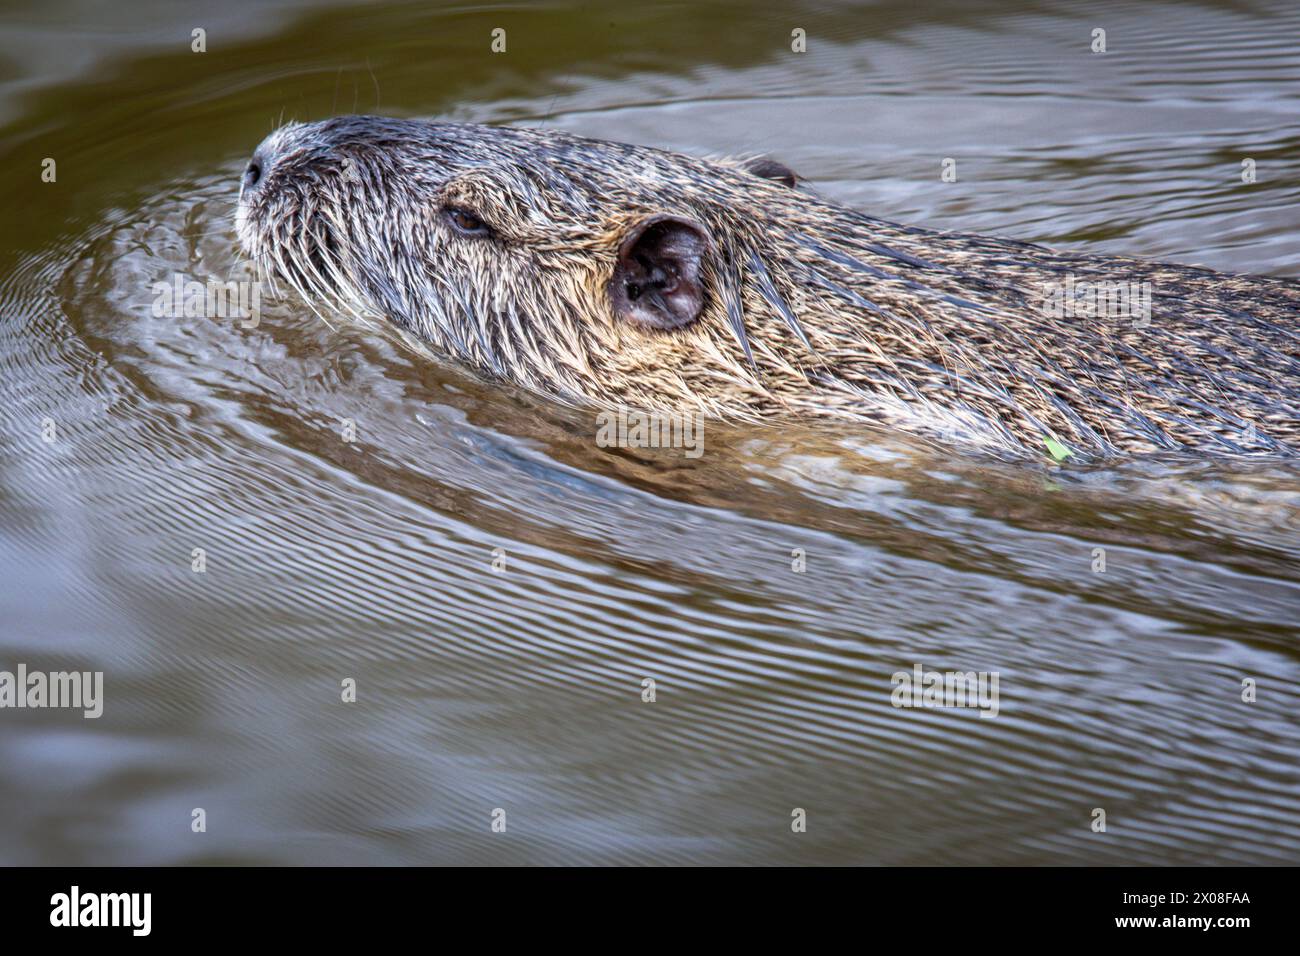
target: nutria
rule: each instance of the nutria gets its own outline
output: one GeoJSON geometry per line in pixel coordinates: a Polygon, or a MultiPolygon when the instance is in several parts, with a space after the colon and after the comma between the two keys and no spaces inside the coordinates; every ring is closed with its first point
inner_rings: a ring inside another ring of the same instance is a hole
{"type": "Polygon", "coordinates": [[[1300,448],[1300,282],[1057,250],[1024,242],[899,225],[836,206],[804,189],[793,172],[773,160],[705,160],[649,148],[591,140],[553,131],[347,116],[282,127],[260,144],[243,174],[237,220],[239,239],[253,261],[317,306],[391,320],[445,354],[485,373],[570,401],[756,420],[816,417],[878,422],[920,436],[1008,455],[1096,458],[1144,452],[1293,456],[1300,448]]]}

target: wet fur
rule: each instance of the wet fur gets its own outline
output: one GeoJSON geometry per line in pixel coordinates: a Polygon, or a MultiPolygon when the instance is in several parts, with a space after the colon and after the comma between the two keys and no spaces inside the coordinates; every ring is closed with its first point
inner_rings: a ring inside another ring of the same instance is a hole
{"type": "Polygon", "coordinates": [[[1052,441],[1080,459],[1159,451],[1205,455],[1297,455],[1300,445],[1300,283],[1130,259],[1061,252],[1028,243],[897,225],[848,210],[732,161],[708,161],[649,148],[588,140],[554,131],[345,117],[284,127],[258,149],[273,160],[258,188],[241,196],[237,232],[250,257],[319,307],[392,320],[468,366],[565,400],[768,421],[788,417],[858,419],[1006,456],[1043,456],[1052,441]],[[703,267],[707,294],[703,315],[686,328],[666,332],[634,326],[613,314],[607,289],[620,241],[642,218],[667,213],[703,223],[713,243],[703,267]],[[1042,309],[1043,285],[1066,278],[1151,283],[1151,321],[1144,329],[1128,318],[1052,318],[1042,309]],[[492,229],[486,238],[457,235],[442,213],[448,206],[471,210],[492,229]]]}

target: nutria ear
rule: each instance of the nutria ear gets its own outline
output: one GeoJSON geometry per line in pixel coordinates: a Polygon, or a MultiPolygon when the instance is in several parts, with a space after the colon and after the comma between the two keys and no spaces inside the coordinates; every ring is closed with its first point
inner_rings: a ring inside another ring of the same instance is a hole
{"type": "Polygon", "coordinates": [[[682,327],[696,320],[704,308],[703,259],[711,245],[705,228],[694,220],[668,215],[657,215],[643,219],[630,229],[619,245],[615,270],[607,288],[614,313],[620,319],[651,328],[668,330],[682,327]]]}
{"type": "Polygon", "coordinates": [[[791,188],[795,188],[799,180],[797,174],[787,166],[775,160],[765,157],[759,157],[746,162],[743,168],[750,173],[758,177],[778,182],[791,188]]]}

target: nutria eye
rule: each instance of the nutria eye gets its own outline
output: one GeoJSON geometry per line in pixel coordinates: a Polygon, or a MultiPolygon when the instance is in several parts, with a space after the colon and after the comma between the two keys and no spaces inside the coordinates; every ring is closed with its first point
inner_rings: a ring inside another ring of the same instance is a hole
{"type": "Polygon", "coordinates": [[[452,208],[446,210],[446,216],[456,230],[463,235],[481,236],[487,235],[490,231],[484,222],[472,214],[461,209],[452,208]]]}
{"type": "Polygon", "coordinates": [[[255,161],[250,163],[246,169],[244,176],[244,182],[247,187],[252,187],[256,185],[260,179],[261,175],[261,166],[255,161]]]}

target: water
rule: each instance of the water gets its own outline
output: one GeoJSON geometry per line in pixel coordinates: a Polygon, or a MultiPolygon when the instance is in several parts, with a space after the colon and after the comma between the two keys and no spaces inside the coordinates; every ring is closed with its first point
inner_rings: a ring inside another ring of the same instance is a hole
{"type": "Polygon", "coordinates": [[[1086,470],[990,465],[861,430],[707,427],[704,456],[596,448],[591,419],[417,356],[394,339],[336,321],[332,330],[293,300],[267,304],[257,329],[226,319],[153,317],[154,281],[240,277],[230,218],[241,164],[275,122],[352,111],[550,126],[697,153],[772,153],[833,198],[884,218],[1241,271],[1300,276],[1299,8],[1289,2],[1143,6],[1084,3],[819,5],[787,13],[719,1],[685,4],[464,6],[132,3],[46,2],[4,12],[0,46],[0,217],[0,668],[103,670],[106,702],[98,721],[69,710],[0,710],[0,863],[1300,863],[1300,485],[1294,468],[1145,464],[1086,470]],[[892,675],[915,667],[998,673],[1000,713],[891,707],[892,675]],[[208,53],[189,51],[192,27],[208,29],[208,53]],[[942,158],[957,158],[958,183],[939,182],[942,158]],[[508,29],[507,53],[488,52],[496,26],[508,29]],[[808,53],[789,52],[795,27],[808,30],[808,53]],[[1088,50],[1095,27],[1108,31],[1105,56],[1088,50]],[[1258,182],[1242,184],[1241,159],[1255,159],[1258,182]],[[57,160],[57,183],[40,180],[44,157],[57,160]]]}

